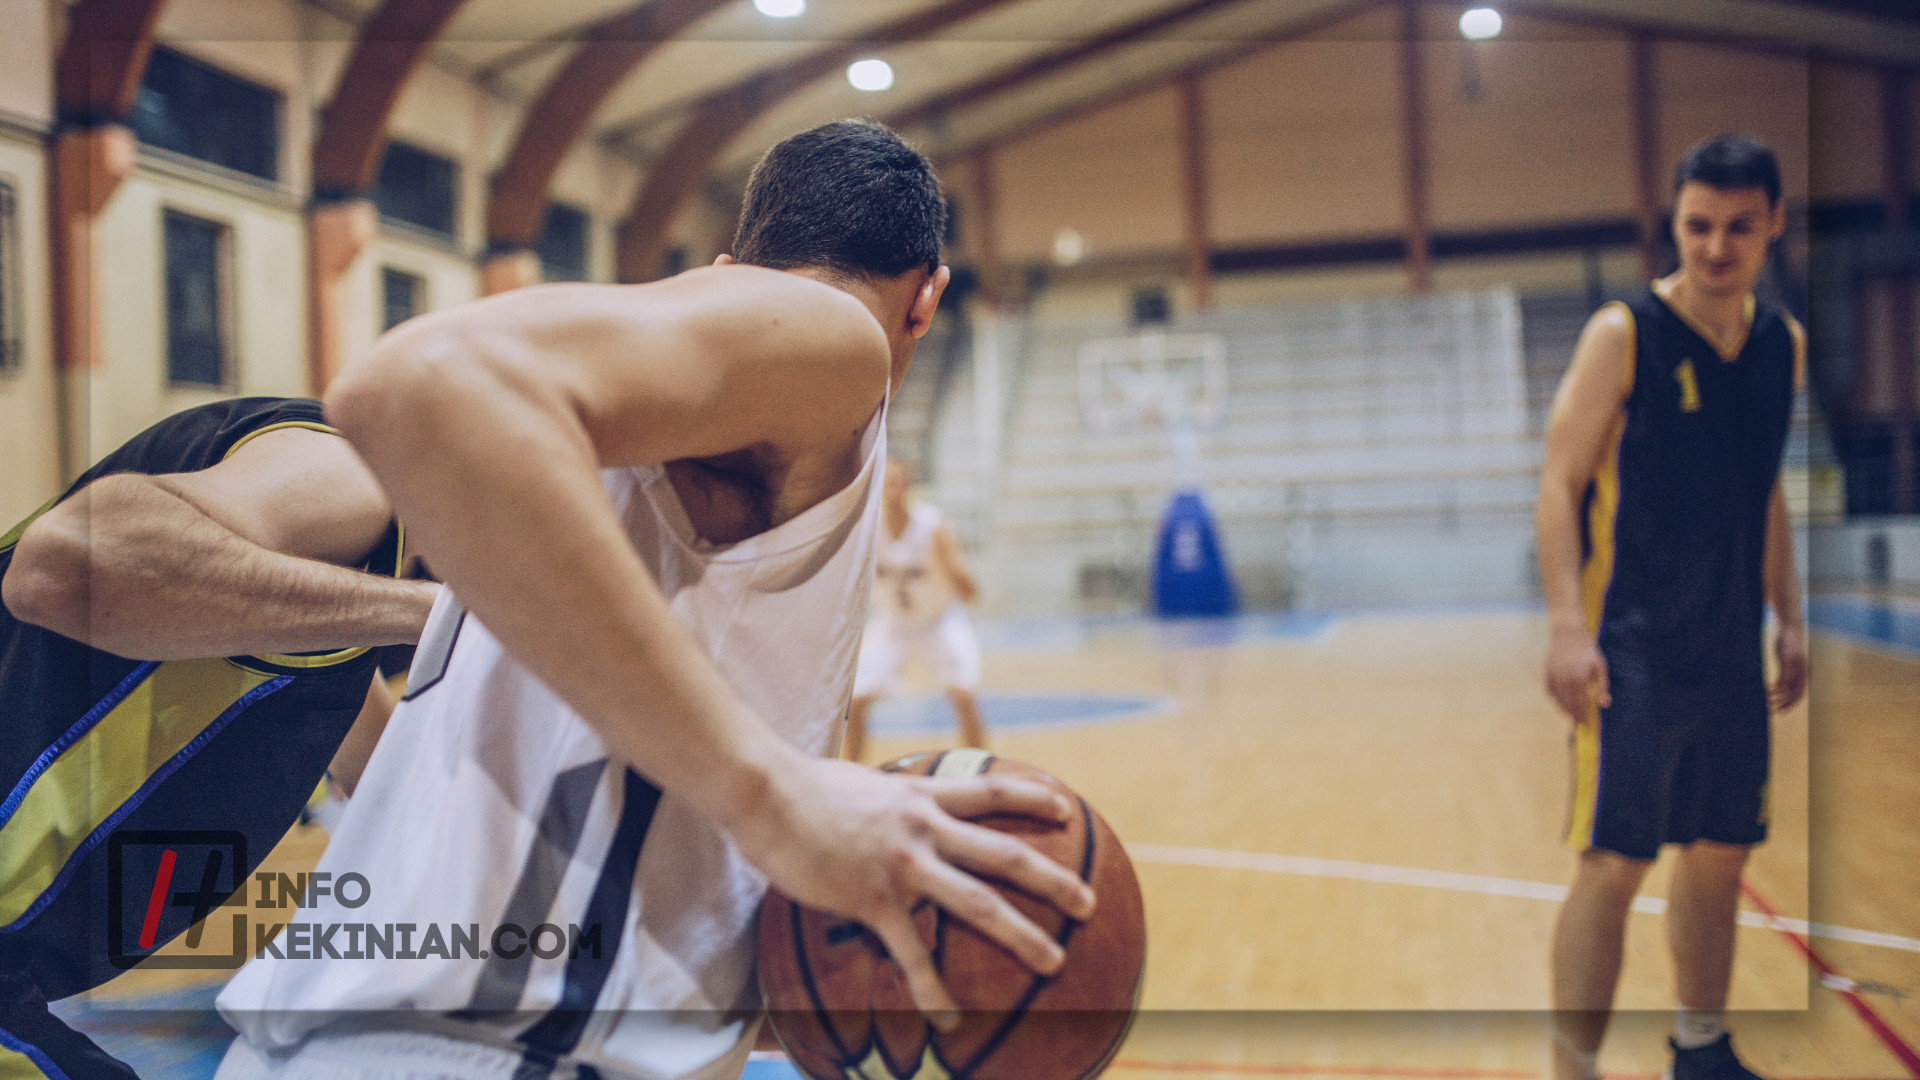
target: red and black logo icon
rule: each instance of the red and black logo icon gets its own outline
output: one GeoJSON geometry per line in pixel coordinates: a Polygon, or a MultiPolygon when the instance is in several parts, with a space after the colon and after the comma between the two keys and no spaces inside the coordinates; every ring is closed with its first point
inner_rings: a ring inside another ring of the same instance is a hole
{"type": "Polygon", "coordinates": [[[142,963],[151,968],[186,969],[238,969],[246,959],[246,915],[234,913],[231,952],[197,954],[209,915],[220,906],[244,907],[245,898],[246,842],[241,832],[229,830],[183,831],[119,831],[108,837],[108,960],[115,968],[126,969],[142,963]],[[183,933],[187,952],[154,956],[154,951],[183,933]]]}

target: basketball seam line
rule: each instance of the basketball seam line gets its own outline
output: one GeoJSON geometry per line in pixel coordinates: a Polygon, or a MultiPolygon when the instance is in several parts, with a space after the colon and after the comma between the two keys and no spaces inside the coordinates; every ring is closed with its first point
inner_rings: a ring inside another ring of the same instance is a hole
{"type": "MultiPolygon", "coordinates": [[[[960,1071],[954,1074],[953,1080],[964,1080],[1010,1036],[1013,1026],[1023,1017],[1033,1001],[1052,978],[1034,975],[1026,992],[996,1030],[960,1071]]],[[[1079,875],[1083,883],[1089,880],[1093,864],[1095,851],[1095,833],[1092,814],[1084,799],[1076,794],[1081,811],[1085,837],[1082,862],[1079,875]]],[[[1056,942],[1064,951],[1078,922],[1069,917],[1064,919],[1062,926],[1056,937],[1056,942]]]]}

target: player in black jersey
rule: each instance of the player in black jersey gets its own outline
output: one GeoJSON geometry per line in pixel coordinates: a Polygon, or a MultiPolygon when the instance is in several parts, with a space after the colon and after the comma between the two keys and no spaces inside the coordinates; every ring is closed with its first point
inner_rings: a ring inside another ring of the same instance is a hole
{"type": "Polygon", "coordinates": [[[195,408],[160,422],[103,459],[47,505],[0,538],[0,967],[0,1076],[133,1077],[132,1071],[48,1013],[46,1003],[100,985],[185,932],[196,945],[202,918],[239,886],[290,826],[329,765],[350,789],[391,706],[376,678],[374,647],[415,641],[439,588],[398,578],[403,541],[383,491],[313,401],[247,397],[195,408]]]}
{"type": "Polygon", "coordinates": [[[1805,635],[1779,470],[1804,362],[1804,334],[1789,314],[1756,306],[1753,289],[1784,226],[1778,165],[1767,147],[1741,136],[1721,136],[1696,145],[1676,172],[1673,228],[1681,268],[1629,303],[1610,303],[1590,319],[1553,404],[1537,511],[1538,557],[1552,628],[1545,681],[1554,700],[1574,721],[1575,782],[1567,843],[1581,852],[1577,876],[1559,918],[1553,946],[1556,1074],[1563,1080],[1591,1080],[1616,986],[1628,906],[1662,845],[1680,846],[1667,916],[1680,1002],[1671,1078],[1752,1078],[1734,1056],[1724,1023],[1740,877],[1751,847],[1766,836],[1770,708],[1787,709],[1802,697],[1807,671],[1805,635]],[[1768,605],[1778,620],[1776,681],[1765,682],[1763,634],[1768,605]]]}

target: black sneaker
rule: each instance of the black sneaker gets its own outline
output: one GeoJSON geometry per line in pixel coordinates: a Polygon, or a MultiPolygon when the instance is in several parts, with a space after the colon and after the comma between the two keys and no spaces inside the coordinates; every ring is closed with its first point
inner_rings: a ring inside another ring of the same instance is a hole
{"type": "Polygon", "coordinates": [[[1670,1039],[1669,1044],[1674,1052],[1673,1061],[1662,1080],[1764,1080],[1739,1061],[1732,1049],[1730,1033],[1725,1033],[1714,1042],[1698,1048],[1680,1049],[1670,1039]]]}

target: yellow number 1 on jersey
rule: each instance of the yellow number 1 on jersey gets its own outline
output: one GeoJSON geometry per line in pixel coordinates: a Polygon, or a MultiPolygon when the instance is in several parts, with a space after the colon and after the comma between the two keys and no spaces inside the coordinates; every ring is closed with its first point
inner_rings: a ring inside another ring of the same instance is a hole
{"type": "Polygon", "coordinates": [[[1691,359],[1687,358],[1675,369],[1674,376],[1680,386],[1681,395],[1679,407],[1682,412],[1694,412],[1700,410],[1701,402],[1694,367],[1691,359]]]}

